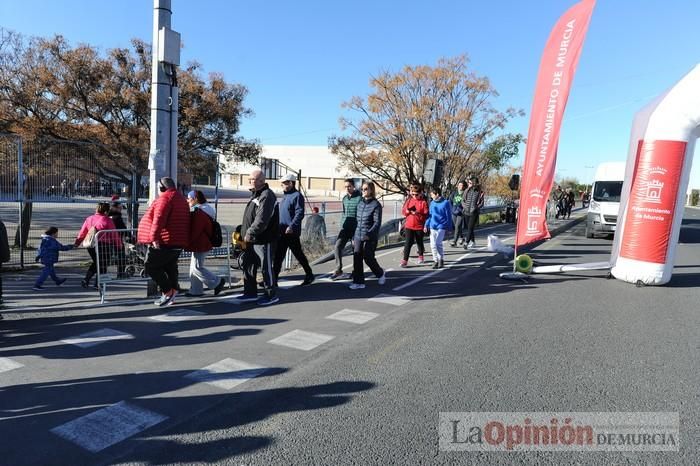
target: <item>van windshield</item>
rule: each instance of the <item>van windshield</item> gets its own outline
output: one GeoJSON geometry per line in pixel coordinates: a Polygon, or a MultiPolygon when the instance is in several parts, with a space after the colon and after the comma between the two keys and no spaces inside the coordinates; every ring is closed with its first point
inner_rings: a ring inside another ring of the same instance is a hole
{"type": "Polygon", "coordinates": [[[621,192],[623,181],[599,181],[594,183],[593,200],[600,202],[620,202],[621,192]]]}

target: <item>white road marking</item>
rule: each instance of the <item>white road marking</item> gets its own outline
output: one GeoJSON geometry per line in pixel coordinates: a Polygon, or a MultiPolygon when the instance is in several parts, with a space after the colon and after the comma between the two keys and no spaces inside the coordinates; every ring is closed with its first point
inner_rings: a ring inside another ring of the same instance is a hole
{"type": "Polygon", "coordinates": [[[122,401],[118,403],[91,413],[64,424],[51,429],[51,432],[94,453],[101,451],[167,419],[167,417],[122,401]]]}
{"type": "Polygon", "coordinates": [[[165,322],[177,322],[189,320],[193,319],[199,316],[207,315],[203,312],[182,308],[164,314],[148,317],[151,319],[156,321],[165,322]]]}
{"type": "Polygon", "coordinates": [[[76,337],[69,338],[62,340],[65,343],[85,348],[91,347],[103,343],[107,341],[129,339],[134,339],[134,336],[126,333],[107,328],[104,328],[99,330],[80,335],[76,337]]]}
{"type": "Polygon", "coordinates": [[[9,358],[0,358],[0,373],[5,372],[22,367],[24,367],[24,365],[13,360],[9,358]]]}
{"type": "Polygon", "coordinates": [[[333,339],[333,336],[305,331],[296,329],[272,340],[268,341],[268,343],[306,351],[313,349],[333,339]]]}
{"type": "Polygon", "coordinates": [[[278,288],[284,289],[288,289],[297,286],[301,285],[302,282],[303,284],[303,280],[282,280],[278,281],[278,288]]]}
{"type": "Polygon", "coordinates": [[[344,309],[331,315],[326,317],[328,319],[343,321],[358,324],[363,324],[379,316],[379,314],[370,312],[352,310],[348,309],[344,309]]]}
{"type": "Polygon", "coordinates": [[[209,384],[225,390],[229,390],[241,384],[266,372],[268,368],[229,358],[223,360],[188,374],[184,377],[200,382],[209,384]]]}
{"type": "Polygon", "coordinates": [[[410,298],[402,296],[391,295],[387,294],[380,294],[372,298],[369,298],[368,301],[376,302],[386,304],[390,304],[396,306],[400,306],[410,302],[411,300],[410,298]]]}

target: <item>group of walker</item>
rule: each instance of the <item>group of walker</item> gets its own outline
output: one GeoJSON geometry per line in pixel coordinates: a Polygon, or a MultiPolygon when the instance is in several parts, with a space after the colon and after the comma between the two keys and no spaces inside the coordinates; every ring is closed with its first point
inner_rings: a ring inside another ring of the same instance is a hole
{"type": "MultiPolygon", "coordinates": [[[[183,291],[179,287],[178,259],[183,249],[192,253],[189,272],[190,288],[184,295],[192,297],[203,296],[205,285],[217,295],[222,291],[226,281],[205,268],[205,258],[211,249],[216,213],[201,191],[191,191],[186,198],[181,195],[173,179],[166,177],[159,181],[160,194],[147,210],[139,224],[137,238],[132,238],[125,228],[119,203],[98,203],[95,214],[86,218],[72,245],[62,245],[57,239],[58,228],[51,227],[43,235],[37,258],[45,266],[34,285],[34,290],[43,290],[43,282],[50,276],[58,286],[66,280],[57,277],[54,268],[60,251],[85,246],[92,260],[81,283],[84,288],[92,286],[91,281],[98,269],[102,275],[110,263],[116,263],[118,279],[124,276],[124,242],[136,242],[147,248],[144,263],[145,272],[159,287],[162,296],[154,303],[160,306],[173,304],[176,296],[183,291]]],[[[305,198],[296,188],[296,176],[290,173],[282,178],[283,197],[280,203],[268,184],[262,171],[256,168],[249,176],[250,199],[245,208],[240,229],[241,242],[247,253],[243,257],[243,295],[236,297],[240,301],[268,305],[280,301],[276,294],[277,282],[287,250],[291,250],[305,273],[301,286],[312,284],[316,278],[301,245],[301,227],[305,211],[305,198]],[[257,280],[259,268],[262,273],[262,281],[257,280]],[[263,288],[263,296],[258,296],[258,287],[263,288]]],[[[424,235],[429,233],[434,269],[445,267],[443,243],[448,232],[455,230],[453,245],[459,240],[466,243],[465,248],[474,246],[474,230],[483,200],[483,195],[474,176],[461,183],[449,200],[444,198],[439,187],[430,188],[431,203],[425,198],[421,184],[412,183],[408,199],[403,206],[405,241],[400,267],[407,267],[411,249],[415,243],[418,250],[418,264],[424,264],[424,235]]],[[[355,290],[365,288],[364,264],[368,266],[381,286],[386,283],[386,273],[379,264],[375,256],[382,219],[382,206],[376,197],[376,188],[373,182],[365,181],[358,192],[353,179],[345,179],[346,195],[342,198],[343,215],[334,248],[335,269],[330,275],[331,280],[353,279],[348,288],[355,290]],[[352,274],[343,274],[343,251],[350,240],[353,252],[352,274]]]]}

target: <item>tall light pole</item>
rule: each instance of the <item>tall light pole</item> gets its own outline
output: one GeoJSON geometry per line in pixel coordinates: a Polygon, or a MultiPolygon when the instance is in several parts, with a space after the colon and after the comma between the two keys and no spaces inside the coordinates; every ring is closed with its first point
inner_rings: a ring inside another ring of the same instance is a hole
{"type": "Polygon", "coordinates": [[[149,202],[153,201],[158,195],[158,181],[161,177],[168,176],[177,181],[177,141],[178,93],[176,68],[179,64],[180,54],[180,35],[171,29],[171,0],[154,0],[152,55],[151,108],[151,131],[149,161],[149,202]]]}

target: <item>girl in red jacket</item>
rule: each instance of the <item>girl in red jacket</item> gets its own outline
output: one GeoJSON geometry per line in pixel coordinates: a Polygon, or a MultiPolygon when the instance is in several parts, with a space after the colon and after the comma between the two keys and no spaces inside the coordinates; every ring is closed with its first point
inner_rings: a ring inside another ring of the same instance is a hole
{"type": "Polygon", "coordinates": [[[406,267],[412,246],[416,243],[418,254],[417,264],[424,264],[424,228],[426,220],[428,216],[428,204],[423,193],[422,186],[414,182],[411,186],[409,197],[403,207],[403,214],[405,218],[404,228],[405,234],[405,241],[403,253],[403,258],[400,264],[401,267],[406,267]]]}

